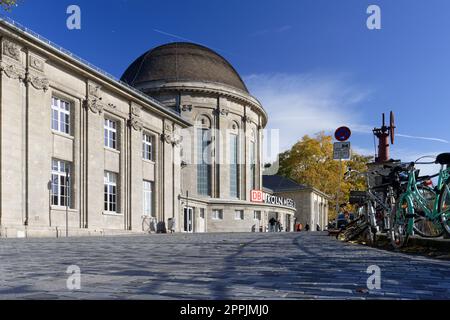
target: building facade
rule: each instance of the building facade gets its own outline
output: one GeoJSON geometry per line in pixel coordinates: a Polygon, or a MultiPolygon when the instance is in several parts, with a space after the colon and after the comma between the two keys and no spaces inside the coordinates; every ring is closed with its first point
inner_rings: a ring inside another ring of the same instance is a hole
{"type": "Polygon", "coordinates": [[[276,211],[281,220],[294,216],[295,207],[250,202],[250,190],[261,189],[262,130],[267,122],[267,115],[258,101],[251,96],[237,73],[227,61],[209,49],[197,45],[182,43],[163,46],[149,51],[130,66],[120,81],[12,22],[0,20],[1,57],[0,66],[0,237],[64,236],[66,232],[72,235],[97,235],[156,231],[165,232],[169,228],[176,232],[245,232],[265,230],[269,215],[276,211]]]}
{"type": "Polygon", "coordinates": [[[310,225],[310,231],[322,231],[326,229],[328,225],[329,196],[321,191],[306,185],[299,184],[291,179],[276,175],[266,176],[266,174],[263,178],[264,189],[275,195],[286,197],[294,201],[296,210],[295,217],[295,223],[303,225],[303,229],[306,225],[310,225]]]}

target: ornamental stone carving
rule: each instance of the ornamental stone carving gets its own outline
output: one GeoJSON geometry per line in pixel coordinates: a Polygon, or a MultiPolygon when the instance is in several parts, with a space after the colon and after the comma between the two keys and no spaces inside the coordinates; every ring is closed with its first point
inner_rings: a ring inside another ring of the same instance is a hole
{"type": "Polygon", "coordinates": [[[25,76],[25,71],[22,69],[21,69],[14,65],[7,65],[1,64],[0,67],[0,72],[4,73],[6,75],[10,78],[15,79],[24,80],[26,75],[25,76]]]}
{"type": "Polygon", "coordinates": [[[183,105],[181,109],[183,112],[187,112],[185,111],[191,112],[193,108],[193,106],[191,105],[183,105]]]}
{"type": "Polygon", "coordinates": [[[29,60],[29,65],[30,67],[42,72],[44,72],[44,68],[45,62],[42,60],[32,55],[30,55],[29,60]]]}
{"type": "Polygon", "coordinates": [[[173,131],[172,128],[171,124],[167,123],[164,125],[164,128],[166,132],[171,132],[173,131]]]}
{"type": "Polygon", "coordinates": [[[97,99],[98,98],[89,98],[84,101],[84,107],[88,110],[89,110],[95,114],[100,114],[103,112],[104,106],[102,102],[101,104],[101,98],[97,99]]]}
{"type": "Polygon", "coordinates": [[[161,140],[166,143],[168,144],[172,144],[172,136],[170,134],[164,133],[161,136],[161,140]]]}
{"type": "Polygon", "coordinates": [[[20,47],[16,44],[8,40],[4,40],[6,41],[3,41],[3,54],[12,58],[18,61],[20,61],[20,47]]]}
{"type": "Polygon", "coordinates": [[[105,104],[102,101],[100,86],[90,81],[89,81],[87,85],[88,96],[86,100],[84,102],[84,107],[88,110],[89,110],[95,114],[101,114],[105,108],[105,104]]]}
{"type": "Polygon", "coordinates": [[[251,118],[248,116],[243,116],[242,119],[243,122],[246,123],[251,123],[251,118]]]}
{"type": "Polygon", "coordinates": [[[28,83],[32,85],[35,89],[40,90],[47,91],[49,88],[49,83],[48,79],[34,75],[28,73],[27,75],[26,73],[26,83],[28,83]]]}
{"type": "Polygon", "coordinates": [[[214,110],[213,112],[218,115],[227,116],[229,116],[227,115],[231,112],[228,109],[224,108],[223,108],[219,110],[214,110]]]}
{"type": "Polygon", "coordinates": [[[141,115],[141,108],[138,106],[133,104],[131,107],[131,115],[133,116],[140,117],[141,115]]]}
{"type": "Polygon", "coordinates": [[[163,133],[161,136],[161,140],[164,142],[173,146],[178,146],[182,143],[183,139],[184,138],[180,135],[176,134],[172,133],[174,134],[163,133]]]}
{"type": "Polygon", "coordinates": [[[132,118],[128,120],[128,125],[132,128],[137,131],[142,131],[143,127],[143,124],[141,120],[140,122],[140,119],[136,117],[132,117],[132,118]]]}
{"type": "Polygon", "coordinates": [[[100,86],[95,84],[91,82],[89,82],[88,85],[88,96],[96,98],[101,99],[101,88],[100,86]]]}

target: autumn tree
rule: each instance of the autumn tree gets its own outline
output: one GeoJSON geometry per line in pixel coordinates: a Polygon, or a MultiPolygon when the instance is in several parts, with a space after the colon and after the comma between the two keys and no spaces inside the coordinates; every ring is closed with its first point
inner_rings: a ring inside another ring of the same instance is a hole
{"type": "Polygon", "coordinates": [[[333,141],[331,136],[328,136],[323,133],[319,133],[313,137],[306,135],[289,150],[281,154],[279,160],[279,174],[290,178],[301,184],[306,184],[318,189],[330,196],[329,209],[329,218],[333,220],[336,216],[335,205],[336,207],[336,195],[339,188],[339,182],[341,176],[341,193],[339,197],[339,202],[344,203],[348,201],[350,190],[365,190],[365,179],[352,174],[348,179],[344,179],[344,174],[349,167],[355,170],[362,172],[367,171],[367,164],[372,158],[352,152],[352,159],[348,161],[344,161],[341,168],[339,161],[333,160],[333,141]]]}
{"type": "Polygon", "coordinates": [[[4,9],[8,11],[12,8],[12,7],[17,5],[17,0],[0,0],[0,6],[4,9]]]}

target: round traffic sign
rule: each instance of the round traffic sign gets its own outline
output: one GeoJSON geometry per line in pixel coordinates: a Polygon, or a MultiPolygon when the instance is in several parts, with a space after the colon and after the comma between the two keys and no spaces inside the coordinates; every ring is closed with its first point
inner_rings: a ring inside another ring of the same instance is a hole
{"type": "Polygon", "coordinates": [[[341,142],[347,141],[350,137],[351,135],[351,131],[348,127],[344,126],[339,128],[335,131],[335,139],[341,142]]]}

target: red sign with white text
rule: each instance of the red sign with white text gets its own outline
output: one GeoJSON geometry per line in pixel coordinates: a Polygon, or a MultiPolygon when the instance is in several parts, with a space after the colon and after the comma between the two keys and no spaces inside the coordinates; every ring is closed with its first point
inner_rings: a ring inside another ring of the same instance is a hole
{"type": "Polygon", "coordinates": [[[263,203],[264,201],[264,195],[262,191],[258,190],[252,190],[251,193],[251,202],[256,202],[263,203]]]}

